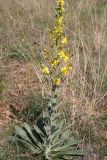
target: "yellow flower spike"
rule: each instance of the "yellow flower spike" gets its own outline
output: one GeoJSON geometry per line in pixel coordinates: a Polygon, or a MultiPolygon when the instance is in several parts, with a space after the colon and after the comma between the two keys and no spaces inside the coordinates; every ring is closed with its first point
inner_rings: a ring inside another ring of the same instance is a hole
{"type": "Polygon", "coordinates": [[[42,71],[43,74],[45,74],[49,75],[50,74],[49,69],[48,67],[44,66],[41,71],[42,71]]]}
{"type": "Polygon", "coordinates": [[[61,83],[61,78],[58,78],[54,80],[54,84],[56,85],[60,85],[61,83]]]}
{"type": "Polygon", "coordinates": [[[62,42],[61,40],[62,44],[67,44],[68,42],[67,37],[63,37],[62,42]]]}

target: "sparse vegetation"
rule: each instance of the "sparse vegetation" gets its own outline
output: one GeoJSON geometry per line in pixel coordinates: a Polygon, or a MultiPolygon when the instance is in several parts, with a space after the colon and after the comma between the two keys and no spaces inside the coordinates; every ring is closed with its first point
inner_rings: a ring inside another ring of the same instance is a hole
{"type": "MultiPolygon", "coordinates": [[[[106,108],[107,102],[107,47],[106,43],[107,39],[107,4],[106,0],[66,0],[65,11],[65,33],[68,37],[69,43],[67,47],[71,56],[73,68],[71,72],[64,81],[58,94],[58,98],[63,102],[60,111],[63,115],[66,121],[66,125],[70,125],[71,133],[78,139],[83,139],[82,148],[85,148],[86,154],[83,159],[88,160],[107,160],[107,127],[106,122],[107,118],[106,114],[107,110],[106,108]]],[[[42,75],[38,69],[39,63],[44,61],[43,56],[42,49],[50,50],[49,43],[50,41],[48,35],[49,28],[52,28],[54,20],[55,10],[55,2],[52,0],[9,0],[1,0],[0,3],[0,72],[0,134],[3,132],[7,132],[9,124],[16,123],[20,124],[23,120],[30,124],[35,118],[35,122],[41,115],[41,108],[38,107],[33,110],[36,101],[32,94],[29,98],[30,93],[33,92],[33,95],[42,95],[43,98],[45,90],[49,91],[49,85],[45,86],[47,84],[42,84],[42,75]],[[14,116],[10,109],[12,104],[16,110],[16,115],[14,116]],[[5,78],[1,73],[1,67],[5,73],[5,78]],[[33,117],[34,112],[38,115],[33,117]],[[24,112],[22,116],[21,112],[24,112]],[[21,116],[22,118],[17,118],[21,116]]],[[[21,158],[17,152],[13,153],[9,148],[4,146],[4,141],[7,141],[6,134],[4,134],[4,137],[0,135],[0,145],[2,143],[0,159],[3,160],[11,160],[35,159],[29,154],[30,158],[26,158],[26,152],[21,158]]],[[[41,106],[41,100],[36,103],[39,103],[41,106]]]]}

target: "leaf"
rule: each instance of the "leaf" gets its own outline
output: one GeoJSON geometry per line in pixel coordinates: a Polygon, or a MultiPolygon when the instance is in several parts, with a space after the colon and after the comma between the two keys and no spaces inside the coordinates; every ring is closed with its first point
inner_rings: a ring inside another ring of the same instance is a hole
{"type": "Polygon", "coordinates": [[[30,146],[34,146],[32,147],[36,148],[38,147],[34,145],[27,135],[25,131],[21,128],[17,126],[15,126],[15,130],[17,138],[16,136],[15,138],[24,143],[30,146]]]}
{"type": "Polygon", "coordinates": [[[28,146],[27,147],[33,152],[31,153],[38,154],[40,153],[40,150],[37,148],[32,144],[31,144],[28,142],[22,139],[20,139],[16,137],[17,142],[18,140],[24,144],[28,146]]]}
{"type": "Polygon", "coordinates": [[[59,151],[57,150],[62,151],[63,151],[71,149],[71,147],[75,146],[73,145],[78,145],[81,141],[80,140],[76,140],[72,137],[70,137],[65,144],[61,147],[59,145],[58,149],[55,149],[55,151],[59,151]]]}
{"type": "Polygon", "coordinates": [[[28,142],[32,143],[30,139],[28,137],[25,131],[21,128],[17,126],[15,126],[15,131],[16,135],[18,135],[24,140],[28,142]]]}
{"type": "Polygon", "coordinates": [[[51,134],[54,134],[57,130],[61,129],[64,123],[65,122],[61,120],[59,123],[58,120],[56,121],[52,121],[51,126],[51,134]]]}
{"type": "Polygon", "coordinates": [[[64,156],[62,157],[67,156],[82,156],[86,153],[84,151],[78,150],[76,151],[52,151],[52,155],[53,154],[57,156],[64,156]]]}
{"type": "MultiPolygon", "coordinates": [[[[41,137],[47,137],[47,132],[46,134],[45,127],[46,125],[48,120],[47,119],[47,118],[41,118],[37,121],[36,125],[43,134],[44,136],[41,137]]],[[[50,118],[48,118],[48,119],[49,119],[50,118]]]]}
{"type": "Polygon", "coordinates": [[[52,142],[53,143],[54,143],[54,139],[60,135],[61,134],[61,130],[64,123],[64,121],[61,121],[59,128],[52,134],[50,138],[51,138],[52,142]]]}
{"type": "MultiPolygon", "coordinates": [[[[66,143],[68,136],[67,138],[67,134],[64,135],[62,134],[58,136],[60,137],[55,140],[57,140],[56,143],[52,143],[54,144],[50,146],[52,147],[50,147],[52,151],[57,150],[59,149],[57,148],[60,148],[64,143],[65,145],[65,141],[66,143]]],[[[55,141],[54,140],[54,142],[55,142],[55,141]]]]}
{"type": "Polygon", "coordinates": [[[31,127],[25,123],[24,122],[24,127],[23,128],[26,132],[27,135],[34,145],[35,145],[40,149],[42,149],[42,145],[40,141],[37,141],[39,140],[35,137],[34,136],[32,132],[31,127]]]}
{"type": "Polygon", "coordinates": [[[40,135],[42,139],[46,138],[46,135],[35,125],[33,125],[34,128],[36,132],[40,135]]]}

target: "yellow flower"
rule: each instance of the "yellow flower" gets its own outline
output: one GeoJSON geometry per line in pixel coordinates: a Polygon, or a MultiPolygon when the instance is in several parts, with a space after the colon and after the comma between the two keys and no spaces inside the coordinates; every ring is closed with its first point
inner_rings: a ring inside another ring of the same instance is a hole
{"type": "Polygon", "coordinates": [[[67,38],[65,37],[63,37],[62,42],[61,40],[62,44],[67,44],[68,42],[67,38]]]}
{"type": "Polygon", "coordinates": [[[61,3],[61,5],[64,5],[65,0],[58,0],[58,3],[61,3]]]}
{"type": "Polygon", "coordinates": [[[51,61],[51,66],[53,67],[59,64],[59,60],[58,59],[54,59],[52,60],[51,61]]]}
{"type": "Polygon", "coordinates": [[[43,74],[49,74],[50,72],[49,73],[49,68],[45,66],[44,66],[42,70],[43,74]]]}
{"type": "Polygon", "coordinates": [[[70,60],[70,59],[69,55],[64,54],[66,55],[63,57],[64,62],[65,61],[66,62],[70,60]]]}
{"type": "Polygon", "coordinates": [[[58,28],[54,31],[58,34],[62,34],[63,30],[63,27],[62,26],[58,28]]]}
{"type": "Polygon", "coordinates": [[[62,51],[58,53],[58,56],[66,62],[70,60],[70,56],[66,53],[63,51],[62,51]]]}
{"type": "Polygon", "coordinates": [[[56,23],[57,25],[61,25],[63,21],[63,16],[56,18],[56,23]]]}
{"type": "Polygon", "coordinates": [[[61,78],[58,78],[54,80],[54,84],[56,85],[60,85],[61,83],[61,78]]]}
{"type": "Polygon", "coordinates": [[[62,12],[65,12],[65,10],[63,6],[62,8],[62,12]]]}
{"type": "Polygon", "coordinates": [[[72,70],[72,66],[70,65],[66,66],[61,68],[61,72],[63,75],[67,75],[70,70],[71,68],[72,70]]]}
{"type": "Polygon", "coordinates": [[[46,60],[49,56],[49,52],[45,49],[43,49],[45,59],[46,57],[46,60]]]}
{"type": "Polygon", "coordinates": [[[53,38],[53,34],[51,30],[49,33],[49,37],[52,38],[53,38]]]}
{"type": "Polygon", "coordinates": [[[64,51],[60,51],[58,54],[58,55],[61,59],[63,56],[64,54],[65,56],[65,52],[64,51]]]}

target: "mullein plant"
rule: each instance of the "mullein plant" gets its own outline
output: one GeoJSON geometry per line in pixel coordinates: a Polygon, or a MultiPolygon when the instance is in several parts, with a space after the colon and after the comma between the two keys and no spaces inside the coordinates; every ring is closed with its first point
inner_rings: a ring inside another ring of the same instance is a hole
{"type": "Polygon", "coordinates": [[[51,93],[48,97],[47,99],[48,103],[47,105],[47,109],[43,114],[42,118],[39,119],[33,126],[29,126],[29,125],[25,123],[22,127],[16,126],[15,129],[15,139],[25,144],[31,151],[35,156],[39,155],[45,160],[59,160],[66,159],[64,160],[72,159],[76,156],[83,156],[84,152],[78,149],[78,145],[80,142],[79,140],[75,140],[73,136],[71,136],[69,127],[65,127],[65,120],[64,120],[62,115],[58,112],[59,104],[57,101],[57,91],[59,88],[64,79],[71,70],[72,68],[71,60],[71,56],[68,52],[66,46],[68,42],[68,40],[64,33],[64,22],[63,24],[64,16],[64,6],[65,0],[56,0],[57,5],[56,9],[56,13],[55,22],[52,31],[48,32],[51,40],[51,45],[52,51],[50,54],[47,50],[43,50],[45,62],[46,62],[44,66],[44,64],[42,64],[41,71],[44,77],[48,77],[49,80],[50,78],[51,86],[51,93]]]}

